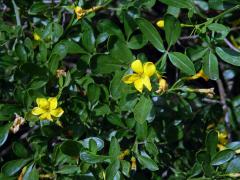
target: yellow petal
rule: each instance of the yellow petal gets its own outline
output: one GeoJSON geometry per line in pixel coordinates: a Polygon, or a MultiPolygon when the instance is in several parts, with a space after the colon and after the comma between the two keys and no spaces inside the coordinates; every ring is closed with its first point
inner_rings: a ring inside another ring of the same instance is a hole
{"type": "Polygon", "coordinates": [[[143,69],[142,62],[140,60],[136,60],[132,62],[131,67],[133,71],[139,74],[143,73],[143,69]]]}
{"type": "Polygon", "coordinates": [[[53,120],[50,113],[48,112],[46,112],[42,114],[39,118],[41,120],[48,120],[52,121],[53,120]]]}
{"type": "Polygon", "coordinates": [[[143,69],[144,67],[144,74],[148,76],[149,77],[150,77],[156,72],[156,68],[154,64],[151,62],[147,62],[146,64],[145,62],[143,69]]]}
{"type": "Polygon", "coordinates": [[[49,107],[49,103],[47,99],[43,98],[38,98],[37,97],[36,102],[38,106],[39,107],[44,109],[48,109],[49,107]]]}
{"type": "Polygon", "coordinates": [[[56,109],[58,104],[57,102],[57,98],[55,97],[52,97],[48,98],[48,99],[50,111],[52,109],[56,109]]]}
{"type": "Polygon", "coordinates": [[[51,115],[55,117],[59,117],[62,116],[63,112],[64,113],[63,109],[59,107],[60,108],[55,109],[50,111],[51,115]]]}
{"type": "Polygon", "coordinates": [[[37,33],[33,33],[34,40],[38,41],[42,39],[41,38],[37,33]]]}
{"type": "Polygon", "coordinates": [[[122,81],[127,84],[131,84],[132,83],[138,79],[139,79],[139,76],[136,74],[129,74],[131,75],[127,75],[122,78],[122,81]]]}
{"type": "Polygon", "coordinates": [[[32,114],[34,115],[38,115],[42,114],[46,112],[47,111],[43,109],[38,107],[36,107],[32,109],[32,114]]]}
{"type": "Polygon", "coordinates": [[[163,28],[164,26],[164,20],[160,20],[156,23],[159,28],[163,28]]]}
{"type": "Polygon", "coordinates": [[[143,80],[141,79],[139,79],[135,81],[134,84],[135,88],[140,92],[142,93],[143,87],[143,80]]]}
{"type": "Polygon", "coordinates": [[[151,81],[150,83],[150,78],[148,76],[144,76],[142,80],[145,87],[150,91],[152,90],[151,81]]]}

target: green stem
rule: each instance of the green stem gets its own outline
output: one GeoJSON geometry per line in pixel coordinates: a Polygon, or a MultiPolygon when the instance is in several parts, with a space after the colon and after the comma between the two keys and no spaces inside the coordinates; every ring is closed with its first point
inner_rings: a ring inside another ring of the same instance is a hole
{"type": "Polygon", "coordinates": [[[195,27],[197,26],[199,26],[197,27],[202,26],[209,22],[210,20],[215,21],[219,19],[225,15],[229,13],[239,9],[240,7],[240,5],[237,5],[229,9],[214,17],[210,18],[208,18],[208,20],[206,22],[194,25],[195,27]]]}
{"type": "Polygon", "coordinates": [[[16,22],[18,26],[21,26],[21,22],[20,17],[19,8],[16,4],[14,0],[12,0],[12,3],[13,5],[16,18],[16,22]]]}
{"type": "Polygon", "coordinates": [[[181,24],[181,27],[195,27],[195,25],[189,24],[181,24]]]}
{"type": "Polygon", "coordinates": [[[240,8],[240,5],[237,5],[229,9],[218,15],[214,17],[213,16],[213,20],[217,20],[221,18],[223,16],[238,9],[240,8]]]}

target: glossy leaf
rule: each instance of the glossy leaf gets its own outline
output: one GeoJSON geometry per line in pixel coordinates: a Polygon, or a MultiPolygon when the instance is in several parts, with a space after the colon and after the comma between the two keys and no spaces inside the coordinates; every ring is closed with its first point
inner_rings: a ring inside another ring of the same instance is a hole
{"type": "Polygon", "coordinates": [[[185,55],[179,52],[172,52],[168,54],[170,60],[172,64],[181,70],[185,73],[189,75],[194,75],[196,72],[193,64],[191,60],[185,55]]]}
{"type": "Polygon", "coordinates": [[[162,39],[159,33],[153,25],[148,21],[142,18],[140,19],[141,18],[137,19],[137,23],[140,29],[144,35],[158,51],[163,52],[165,51],[165,48],[164,48],[162,39]]]}
{"type": "Polygon", "coordinates": [[[212,52],[208,52],[204,57],[203,64],[203,70],[210,79],[215,80],[219,79],[219,73],[218,62],[217,58],[212,52]]]}
{"type": "Polygon", "coordinates": [[[240,53],[238,53],[228,48],[225,48],[217,47],[216,50],[217,55],[224,61],[227,63],[237,66],[240,66],[240,53]]]}

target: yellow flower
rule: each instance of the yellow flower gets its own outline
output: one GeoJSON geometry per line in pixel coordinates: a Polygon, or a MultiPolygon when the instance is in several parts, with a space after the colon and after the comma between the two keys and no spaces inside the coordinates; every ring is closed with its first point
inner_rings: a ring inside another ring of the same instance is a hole
{"type": "Polygon", "coordinates": [[[156,72],[156,68],[154,64],[152,62],[148,62],[144,64],[139,60],[135,60],[131,65],[131,68],[135,73],[124,76],[122,80],[123,80],[123,82],[127,84],[131,84],[134,83],[135,88],[140,92],[142,92],[144,85],[150,92],[152,89],[151,83],[150,81],[150,77],[156,72]]]}
{"type": "Polygon", "coordinates": [[[159,28],[163,28],[164,26],[164,20],[160,20],[156,23],[159,28]]]}
{"type": "Polygon", "coordinates": [[[162,78],[160,78],[159,81],[159,89],[155,92],[159,93],[166,92],[166,91],[168,88],[168,84],[166,80],[162,78]]]}
{"type": "Polygon", "coordinates": [[[202,78],[206,81],[210,80],[209,79],[207,75],[206,75],[202,69],[198,72],[198,73],[186,79],[190,80],[194,80],[200,78],[202,78]]]}
{"type": "Polygon", "coordinates": [[[220,144],[225,145],[227,144],[228,140],[228,136],[227,132],[218,132],[218,139],[220,143],[220,144]]]}
{"type": "Polygon", "coordinates": [[[217,146],[220,152],[221,151],[227,149],[224,145],[220,144],[217,144],[217,146]]]}
{"type": "Polygon", "coordinates": [[[78,20],[82,18],[86,13],[86,10],[82,9],[82,8],[78,6],[74,8],[75,14],[76,12],[77,18],[78,20]]]}
{"type": "Polygon", "coordinates": [[[38,41],[42,39],[41,38],[37,33],[33,33],[34,40],[38,41]]]}
{"type": "Polygon", "coordinates": [[[32,114],[35,115],[39,116],[39,119],[42,120],[48,120],[52,121],[54,119],[51,117],[61,117],[64,112],[62,108],[61,107],[57,107],[58,105],[57,98],[55,97],[51,97],[47,99],[45,98],[38,98],[37,97],[36,102],[38,106],[39,107],[35,107],[32,111],[32,114]]]}

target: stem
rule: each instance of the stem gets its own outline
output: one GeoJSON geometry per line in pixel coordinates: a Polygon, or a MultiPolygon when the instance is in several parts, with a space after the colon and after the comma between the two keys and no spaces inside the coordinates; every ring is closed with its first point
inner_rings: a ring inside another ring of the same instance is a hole
{"type": "Polygon", "coordinates": [[[16,4],[14,0],[12,0],[12,3],[13,5],[16,18],[16,22],[18,26],[21,26],[21,22],[20,17],[19,8],[16,4]]]}
{"type": "Polygon", "coordinates": [[[226,14],[236,10],[240,8],[240,5],[237,5],[231,8],[216,16],[211,19],[216,20],[217,20],[221,18],[222,16],[226,15],[226,14]]]}
{"type": "Polygon", "coordinates": [[[189,24],[181,24],[181,27],[195,27],[195,25],[189,24]]]}
{"type": "Polygon", "coordinates": [[[237,5],[229,9],[214,17],[210,18],[208,18],[208,20],[206,22],[194,25],[192,26],[196,26],[194,27],[199,26],[197,27],[205,25],[207,23],[211,20],[214,21],[219,19],[223,16],[229,13],[239,9],[240,7],[240,5],[237,5]]]}

